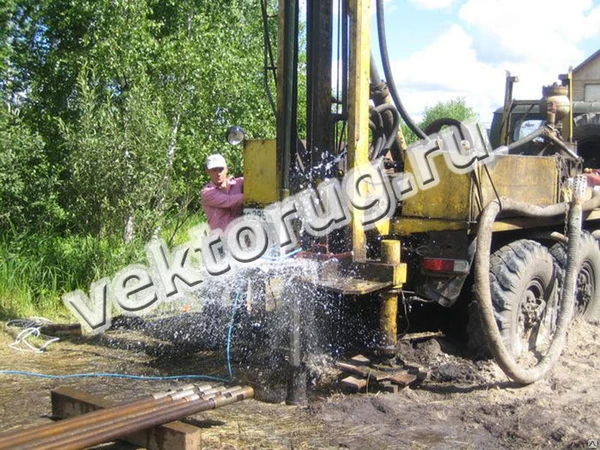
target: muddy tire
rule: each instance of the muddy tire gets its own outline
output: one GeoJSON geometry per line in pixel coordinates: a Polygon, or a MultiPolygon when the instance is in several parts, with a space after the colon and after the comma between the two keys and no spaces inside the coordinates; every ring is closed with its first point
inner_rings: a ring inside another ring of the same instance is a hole
{"type": "MultiPolygon", "coordinates": [[[[545,247],[535,241],[527,240],[519,240],[504,246],[490,256],[490,286],[496,321],[501,336],[508,351],[516,358],[527,352],[532,352],[538,356],[549,343],[556,324],[556,304],[557,300],[553,258],[545,247]]],[[[488,348],[476,301],[472,301],[469,307],[469,321],[467,327],[469,349],[474,356],[487,358],[492,356],[488,348]]]]}
{"type": "Polygon", "coordinates": [[[588,113],[577,116],[574,120],[573,140],[577,142],[579,155],[584,159],[586,167],[595,168],[600,167],[600,113],[588,113]]]}
{"type": "Polygon", "coordinates": [[[498,327],[507,349],[516,359],[527,358],[527,354],[532,354],[538,359],[549,345],[556,322],[556,291],[553,259],[548,250],[537,242],[528,240],[519,240],[502,247],[491,256],[490,265],[490,288],[498,327]]]}
{"type": "MultiPolygon", "coordinates": [[[[577,268],[577,283],[575,299],[576,302],[574,312],[574,317],[581,317],[588,321],[595,321],[600,319],[600,250],[598,246],[598,242],[588,233],[584,232],[581,237],[579,251],[580,256],[577,268]]],[[[562,288],[565,272],[567,259],[566,244],[557,243],[549,250],[554,259],[559,287],[562,288]]]]}

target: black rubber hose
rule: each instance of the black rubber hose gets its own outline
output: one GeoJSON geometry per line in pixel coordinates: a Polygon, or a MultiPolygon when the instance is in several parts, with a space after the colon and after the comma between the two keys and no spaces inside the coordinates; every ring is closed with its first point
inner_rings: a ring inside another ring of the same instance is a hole
{"type": "Polygon", "coordinates": [[[383,117],[385,113],[391,114],[392,121],[391,128],[384,130],[384,135],[387,134],[387,138],[382,148],[376,156],[377,158],[384,157],[387,152],[391,147],[396,140],[400,121],[397,109],[392,105],[387,104],[383,104],[373,108],[383,117]]]}
{"type": "Polygon", "coordinates": [[[379,45],[382,61],[382,65],[390,93],[394,101],[396,107],[404,121],[414,134],[423,139],[428,139],[426,134],[421,130],[408,114],[401,101],[396,88],[389,62],[389,58],[387,48],[385,26],[385,21],[383,4],[383,0],[377,0],[377,25],[379,45]]]}
{"type": "Polygon", "coordinates": [[[382,117],[384,121],[385,129],[393,129],[393,137],[390,133],[390,141],[388,148],[393,160],[399,162],[404,160],[403,151],[406,147],[404,136],[400,126],[400,122],[399,113],[397,109],[394,105],[386,82],[380,78],[372,50],[370,56],[370,96],[376,107],[380,106],[384,104],[392,106],[394,111],[388,110],[382,117]]]}
{"type": "Polygon", "coordinates": [[[377,155],[381,150],[385,143],[385,135],[384,130],[383,119],[380,113],[374,108],[370,108],[370,127],[372,134],[372,139],[371,148],[369,152],[369,159],[375,159],[377,155]]]}
{"type": "Polygon", "coordinates": [[[555,363],[564,348],[566,336],[574,309],[576,278],[577,274],[575,270],[581,229],[582,210],[592,209],[600,205],[600,194],[585,202],[581,202],[580,198],[576,196],[569,211],[569,222],[567,255],[567,267],[557,327],[549,350],[537,365],[531,368],[524,368],[518,365],[514,358],[508,351],[500,334],[495,318],[491,295],[489,275],[492,231],[494,222],[498,214],[502,211],[516,212],[524,216],[535,217],[553,217],[565,212],[565,204],[558,204],[542,207],[504,198],[490,202],[481,214],[477,236],[477,246],[475,258],[475,294],[478,304],[485,337],[489,348],[498,364],[508,377],[520,383],[529,384],[542,378],[555,363]]]}

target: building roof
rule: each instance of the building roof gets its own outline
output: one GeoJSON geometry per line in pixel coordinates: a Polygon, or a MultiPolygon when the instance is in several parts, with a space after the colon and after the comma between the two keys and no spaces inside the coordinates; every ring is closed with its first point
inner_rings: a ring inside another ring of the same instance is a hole
{"type": "Polygon", "coordinates": [[[599,57],[600,57],[600,49],[599,49],[590,56],[576,67],[573,69],[573,73],[577,72],[578,71],[587,65],[595,59],[599,57]]]}

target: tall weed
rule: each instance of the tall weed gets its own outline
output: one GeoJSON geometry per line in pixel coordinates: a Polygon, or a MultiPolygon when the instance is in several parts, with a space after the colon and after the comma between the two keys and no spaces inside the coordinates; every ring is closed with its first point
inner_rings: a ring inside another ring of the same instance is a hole
{"type": "Polygon", "coordinates": [[[105,276],[111,276],[130,263],[144,261],[143,243],[133,242],[126,245],[116,239],[74,236],[65,237],[34,234],[35,235],[0,236],[0,319],[4,320],[17,317],[40,315],[53,319],[66,318],[68,314],[61,301],[61,295],[79,288],[88,293],[90,283],[105,276]]]}

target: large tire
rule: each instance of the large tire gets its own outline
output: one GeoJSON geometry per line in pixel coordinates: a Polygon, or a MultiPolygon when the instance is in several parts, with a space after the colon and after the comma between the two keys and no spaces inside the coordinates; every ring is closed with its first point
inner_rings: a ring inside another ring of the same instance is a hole
{"type": "MultiPolygon", "coordinates": [[[[576,287],[574,316],[583,318],[588,321],[595,321],[600,319],[600,250],[598,246],[598,242],[588,232],[583,232],[580,240],[578,252],[579,256],[576,270],[577,274],[577,283],[576,287]]],[[[561,243],[557,243],[549,250],[555,261],[557,275],[559,286],[562,289],[567,260],[566,245],[561,243]]]]}
{"type": "Polygon", "coordinates": [[[507,349],[515,359],[521,359],[527,365],[530,353],[539,359],[548,348],[556,324],[557,302],[553,259],[547,249],[535,241],[519,240],[502,247],[491,256],[490,265],[490,288],[498,327],[507,349]]]}
{"type": "MultiPolygon", "coordinates": [[[[490,287],[497,325],[505,345],[514,357],[518,358],[523,352],[523,339],[528,340],[534,336],[527,349],[539,354],[540,349],[532,349],[538,336],[540,347],[549,345],[551,335],[555,329],[557,310],[557,301],[553,260],[547,249],[534,241],[526,240],[519,240],[504,246],[493,254],[490,259],[490,287]]],[[[474,357],[490,358],[492,354],[488,348],[479,313],[479,306],[474,299],[469,306],[469,318],[467,327],[468,339],[468,348],[474,357]]]]}
{"type": "Polygon", "coordinates": [[[577,116],[574,120],[573,136],[573,140],[577,142],[578,148],[578,153],[584,160],[586,167],[595,168],[600,168],[600,113],[588,113],[577,116]]]}

